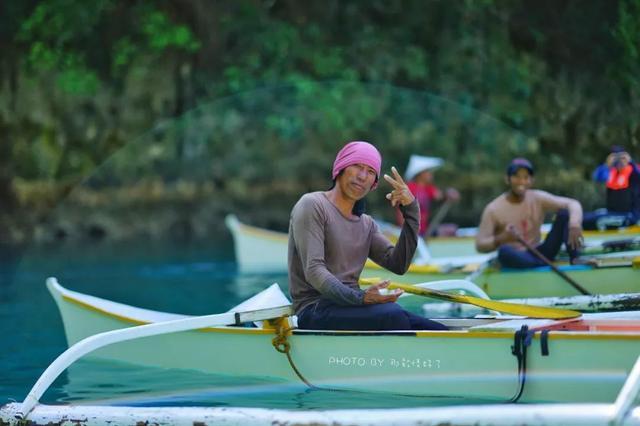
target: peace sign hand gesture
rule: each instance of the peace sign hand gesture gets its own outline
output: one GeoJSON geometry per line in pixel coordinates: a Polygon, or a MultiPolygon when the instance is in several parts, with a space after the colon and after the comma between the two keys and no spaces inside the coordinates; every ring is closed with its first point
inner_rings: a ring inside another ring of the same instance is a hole
{"type": "Polygon", "coordinates": [[[406,206],[412,203],[415,198],[402,178],[395,167],[390,167],[394,177],[384,174],[384,178],[393,188],[393,190],[385,196],[391,203],[392,207],[396,207],[398,205],[406,206]]]}

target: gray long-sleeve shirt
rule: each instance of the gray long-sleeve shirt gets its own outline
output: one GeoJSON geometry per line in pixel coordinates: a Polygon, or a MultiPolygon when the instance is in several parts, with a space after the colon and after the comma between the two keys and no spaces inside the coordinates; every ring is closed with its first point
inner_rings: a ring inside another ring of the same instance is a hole
{"type": "Polygon", "coordinates": [[[299,312],[307,306],[325,298],[341,305],[363,305],[364,292],[358,287],[358,280],[368,257],[381,266],[397,274],[404,274],[411,263],[417,244],[419,224],[419,208],[416,202],[401,208],[405,220],[399,240],[395,246],[382,234],[374,220],[366,214],[356,218],[345,218],[324,192],[314,192],[303,195],[292,210],[289,229],[288,258],[290,292],[295,312],[299,312]]]}

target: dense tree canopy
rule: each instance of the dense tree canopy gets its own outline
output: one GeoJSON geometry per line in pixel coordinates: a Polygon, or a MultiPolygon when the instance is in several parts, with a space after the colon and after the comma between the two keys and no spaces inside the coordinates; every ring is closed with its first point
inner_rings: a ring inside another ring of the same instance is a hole
{"type": "Polygon", "coordinates": [[[452,211],[453,219],[472,226],[487,199],[498,192],[504,160],[513,155],[527,155],[542,167],[540,186],[582,199],[588,208],[598,204],[600,195],[588,177],[613,144],[625,145],[635,157],[640,155],[639,83],[640,67],[640,0],[479,0],[455,1],[242,0],[234,1],[182,0],[150,1],[8,0],[0,4],[0,213],[13,218],[20,209],[41,210],[52,204],[79,181],[93,175],[92,189],[106,185],[131,185],[154,176],[167,183],[182,179],[208,180],[230,210],[244,209],[256,200],[269,207],[276,226],[286,223],[286,211],[301,189],[319,189],[336,149],[347,140],[365,138],[380,144],[388,164],[404,165],[410,153],[441,155],[449,161],[437,179],[462,189],[464,208],[452,211]],[[33,185],[49,185],[45,195],[33,185]]]}

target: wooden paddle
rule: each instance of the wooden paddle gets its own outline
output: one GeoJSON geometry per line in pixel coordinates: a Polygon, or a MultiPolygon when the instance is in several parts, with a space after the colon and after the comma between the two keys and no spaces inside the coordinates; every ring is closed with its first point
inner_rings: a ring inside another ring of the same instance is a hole
{"type": "Polygon", "coordinates": [[[512,231],[512,235],[514,235],[520,243],[526,247],[528,251],[529,251],[537,257],[548,266],[556,273],[577,290],[584,295],[590,295],[592,294],[565,273],[558,268],[537,249],[530,244],[525,240],[518,234],[512,231]]]}
{"type": "Polygon", "coordinates": [[[429,222],[429,224],[425,233],[425,238],[430,238],[433,232],[440,224],[444,218],[453,203],[453,201],[449,199],[446,199],[436,212],[433,217],[429,222]]]}
{"type": "MultiPolygon", "coordinates": [[[[397,288],[409,293],[451,302],[469,304],[499,312],[535,318],[558,319],[562,319],[575,318],[581,316],[581,312],[570,310],[519,304],[490,300],[470,296],[453,294],[402,283],[391,282],[387,288],[392,289],[397,288]]],[[[360,285],[372,285],[381,281],[380,278],[360,278],[360,285]]]]}

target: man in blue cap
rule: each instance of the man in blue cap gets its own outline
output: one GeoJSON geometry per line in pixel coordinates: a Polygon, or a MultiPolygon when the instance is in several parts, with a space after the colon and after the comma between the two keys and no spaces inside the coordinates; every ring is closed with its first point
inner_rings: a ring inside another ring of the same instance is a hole
{"type": "Polygon", "coordinates": [[[490,252],[498,249],[498,259],[502,266],[516,268],[542,267],[545,263],[518,241],[518,236],[535,248],[548,259],[554,260],[564,242],[572,263],[582,263],[577,254],[583,243],[582,228],[582,207],[577,200],[551,194],[546,191],[531,189],[534,181],[534,168],[530,161],[524,158],[514,158],[507,167],[505,180],[510,189],[491,202],[484,209],[476,238],[476,249],[480,252],[490,252]],[[555,213],[556,217],[552,227],[545,240],[541,242],[541,226],[547,213],[555,213]]]}

